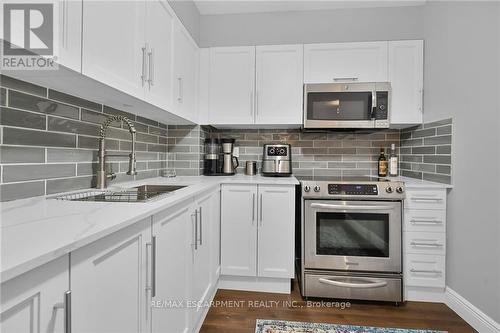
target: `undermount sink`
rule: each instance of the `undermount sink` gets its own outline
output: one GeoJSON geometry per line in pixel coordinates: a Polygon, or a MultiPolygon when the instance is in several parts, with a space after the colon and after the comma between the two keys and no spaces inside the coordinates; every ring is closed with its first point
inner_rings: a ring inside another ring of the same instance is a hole
{"type": "Polygon", "coordinates": [[[171,185],[152,185],[146,184],[134,187],[118,190],[94,190],[59,196],[55,198],[60,200],[79,201],[110,202],[145,202],[162,195],[170,193],[186,187],[187,186],[171,185]]]}

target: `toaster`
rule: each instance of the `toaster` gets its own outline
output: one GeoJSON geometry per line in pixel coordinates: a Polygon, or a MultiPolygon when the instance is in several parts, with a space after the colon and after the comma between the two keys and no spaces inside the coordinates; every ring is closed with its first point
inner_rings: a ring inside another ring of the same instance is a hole
{"type": "Polygon", "coordinates": [[[287,144],[265,144],[263,147],[263,154],[262,169],[261,171],[263,176],[290,176],[292,173],[292,166],[291,149],[291,145],[287,144]]]}

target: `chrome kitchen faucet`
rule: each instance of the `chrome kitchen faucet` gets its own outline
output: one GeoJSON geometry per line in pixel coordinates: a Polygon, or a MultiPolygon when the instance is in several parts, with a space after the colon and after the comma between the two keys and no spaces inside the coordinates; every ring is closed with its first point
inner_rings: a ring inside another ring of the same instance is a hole
{"type": "Polygon", "coordinates": [[[106,132],[111,123],[115,121],[121,121],[127,124],[130,133],[132,137],[132,149],[130,154],[128,154],[129,160],[129,166],[127,174],[132,176],[137,174],[136,167],[136,155],[135,148],[136,134],[136,130],[133,124],[127,117],[123,116],[115,115],[117,116],[110,116],[106,121],[101,124],[98,156],[99,158],[99,169],[97,172],[97,189],[104,189],[107,187],[107,183],[108,179],[116,179],[116,174],[112,172],[108,173],[106,171],[106,157],[121,156],[128,156],[125,154],[106,154],[105,149],[105,142],[106,132]]]}

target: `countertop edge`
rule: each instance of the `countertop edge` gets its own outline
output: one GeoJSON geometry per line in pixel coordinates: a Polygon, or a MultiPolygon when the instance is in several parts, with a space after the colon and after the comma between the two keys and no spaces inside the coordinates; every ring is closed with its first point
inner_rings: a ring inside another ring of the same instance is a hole
{"type": "MultiPolygon", "coordinates": [[[[0,283],[4,283],[29,271],[36,268],[96,241],[134,224],[148,217],[195,197],[200,194],[223,184],[241,184],[294,186],[300,183],[295,177],[288,177],[284,179],[256,176],[249,176],[241,177],[214,179],[206,183],[202,183],[192,184],[192,191],[184,194],[180,194],[174,199],[170,197],[168,202],[166,198],[160,199],[158,202],[165,200],[165,204],[134,216],[131,218],[118,223],[108,228],[75,241],[69,243],[52,251],[44,253],[21,263],[0,271],[0,283]]],[[[158,179],[158,177],[125,183],[123,184],[143,182],[154,179],[158,179]]],[[[181,180],[189,177],[183,177],[181,180]]]]}

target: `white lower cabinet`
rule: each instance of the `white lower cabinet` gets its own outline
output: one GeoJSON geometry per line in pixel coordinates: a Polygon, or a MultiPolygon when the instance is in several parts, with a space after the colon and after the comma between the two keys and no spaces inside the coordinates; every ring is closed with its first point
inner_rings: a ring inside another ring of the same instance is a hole
{"type": "Polygon", "coordinates": [[[412,301],[433,301],[442,302],[445,288],[446,234],[446,189],[427,188],[407,188],[403,226],[403,250],[404,282],[406,299],[412,301]]]}
{"type": "Polygon", "coordinates": [[[69,289],[69,255],[65,255],[57,259],[1,284],[1,296],[0,331],[5,333],[18,332],[43,332],[60,333],[64,332],[65,315],[69,315],[64,307],[65,294],[69,289]]]}
{"type": "Polygon", "coordinates": [[[223,185],[221,196],[221,275],[269,278],[293,278],[294,274],[293,261],[294,256],[295,196],[295,186],[271,185],[223,185]]]}
{"type": "Polygon", "coordinates": [[[147,303],[151,290],[149,281],[147,281],[148,263],[151,254],[149,245],[151,241],[151,218],[146,218],[138,223],[96,241],[71,253],[71,279],[72,301],[72,333],[96,332],[141,332],[150,330],[151,318],[150,308],[147,303]]]}
{"type": "Polygon", "coordinates": [[[152,232],[154,257],[154,267],[152,274],[154,274],[152,296],[153,303],[152,314],[152,332],[176,333],[189,332],[191,327],[190,322],[190,312],[185,302],[189,299],[191,268],[191,238],[192,202],[190,201],[154,215],[152,232]]]}

